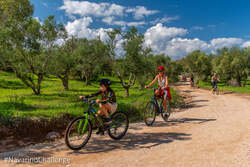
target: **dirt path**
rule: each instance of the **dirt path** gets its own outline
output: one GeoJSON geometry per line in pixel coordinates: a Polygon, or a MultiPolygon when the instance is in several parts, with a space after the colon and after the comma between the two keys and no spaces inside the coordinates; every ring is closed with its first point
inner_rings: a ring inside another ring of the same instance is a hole
{"type": "Polygon", "coordinates": [[[184,85],[177,87],[182,91],[191,96],[192,98],[185,112],[174,113],[168,123],[163,122],[159,116],[153,127],[146,127],[144,123],[131,124],[128,134],[120,141],[113,141],[107,135],[104,137],[93,135],[90,141],[85,148],[78,152],[74,152],[66,148],[63,141],[55,143],[45,144],[30,147],[14,152],[4,153],[0,154],[0,158],[12,157],[17,159],[21,157],[44,157],[48,161],[54,160],[61,161],[60,163],[39,163],[35,164],[25,163],[7,163],[2,160],[0,162],[0,167],[15,166],[46,166],[53,166],[57,167],[61,166],[74,167],[149,167],[153,166],[162,167],[240,167],[250,167],[250,101],[245,98],[228,94],[216,96],[205,90],[191,89],[184,85]],[[62,158],[68,158],[63,160],[67,163],[62,163],[62,158]]]}

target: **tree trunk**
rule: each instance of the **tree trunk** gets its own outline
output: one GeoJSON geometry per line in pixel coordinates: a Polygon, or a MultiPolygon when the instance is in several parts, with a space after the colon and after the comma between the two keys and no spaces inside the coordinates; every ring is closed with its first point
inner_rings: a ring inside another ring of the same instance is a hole
{"type": "Polygon", "coordinates": [[[129,97],[129,87],[125,88],[126,92],[126,97],[129,97]]]}
{"type": "Polygon", "coordinates": [[[85,85],[90,85],[89,78],[88,76],[85,76],[85,85]]]}
{"type": "Polygon", "coordinates": [[[237,80],[238,85],[241,87],[241,77],[239,75],[236,80],[237,80]]]}
{"type": "Polygon", "coordinates": [[[66,76],[62,78],[62,82],[64,87],[64,90],[68,91],[69,90],[68,81],[68,76],[66,74],[66,76]]]}
{"type": "Polygon", "coordinates": [[[40,95],[40,90],[39,92],[34,88],[32,86],[32,89],[35,95],[40,95]]]}
{"type": "Polygon", "coordinates": [[[69,89],[68,82],[69,78],[69,74],[67,70],[63,75],[57,75],[59,79],[60,78],[61,79],[64,89],[64,90],[68,91],[69,89]]]}
{"type": "Polygon", "coordinates": [[[126,97],[130,96],[129,95],[129,88],[132,86],[134,86],[136,77],[132,74],[131,74],[129,79],[129,83],[125,83],[125,81],[124,81],[122,76],[121,75],[119,71],[117,73],[118,77],[120,80],[120,82],[123,87],[126,91],[126,97]]]}
{"type": "Polygon", "coordinates": [[[40,85],[42,80],[42,76],[38,76],[38,81],[37,90],[35,84],[31,78],[26,78],[24,77],[14,69],[12,70],[15,71],[17,78],[18,78],[27,86],[32,89],[35,95],[40,95],[40,85]]]}
{"type": "Polygon", "coordinates": [[[90,80],[92,72],[93,71],[86,71],[88,72],[83,71],[85,78],[85,83],[86,85],[90,85],[90,80]]]}
{"type": "Polygon", "coordinates": [[[39,74],[38,76],[37,89],[37,95],[38,95],[42,94],[40,93],[41,87],[42,78],[43,78],[42,74],[39,74]]]}

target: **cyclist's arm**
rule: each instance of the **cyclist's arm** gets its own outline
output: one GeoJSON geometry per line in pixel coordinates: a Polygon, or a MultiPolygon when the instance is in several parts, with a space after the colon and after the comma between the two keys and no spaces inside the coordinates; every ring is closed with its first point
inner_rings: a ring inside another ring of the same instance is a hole
{"type": "Polygon", "coordinates": [[[98,91],[98,92],[88,95],[85,97],[89,98],[100,95],[102,92],[103,91],[98,91]]]}
{"type": "Polygon", "coordinates": [[[148,86],[149,87],[150,87],[157,81],[158,77],[158,74],[154,79],[148,86]]]}

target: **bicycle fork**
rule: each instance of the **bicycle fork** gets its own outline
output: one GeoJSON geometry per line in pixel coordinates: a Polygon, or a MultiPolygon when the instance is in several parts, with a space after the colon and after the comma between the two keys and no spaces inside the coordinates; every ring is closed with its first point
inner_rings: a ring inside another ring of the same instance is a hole
{"type": "Polygon", "coordinates": [[[79,124],[78,127],[78,133],[84,134],[86,128],[89,120],[89,118],[88,120],[89,116],[86,112],[84,115],[83,113],[83,117],[85,117],[85,119],[84,123],[82,119],[81,119],[79,124]]]}

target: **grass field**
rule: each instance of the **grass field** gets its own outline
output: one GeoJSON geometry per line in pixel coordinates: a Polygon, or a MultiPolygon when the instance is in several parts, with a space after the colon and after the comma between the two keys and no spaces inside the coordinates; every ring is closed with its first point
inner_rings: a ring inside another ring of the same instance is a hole
{"type": "MultiPolygon", "coordinates": [[[[237,93],[250,93],[250,80],[248,80],[246,86],[244,87],[239,87],[227,86],[225,81],[224,83],[223,81],[218,83],[219,90],[224,91],[231,91],[237,93]]],[[[200,81],[198,86],[202,88],[209,89],[211,89],[211,83],[210,81],[206,82],[204,82],[200,81]]]]}
{"type": "MultiPolygon", "coordinates": [[[[98,90],[99,86],[98,82],[94,82],[89,86],[85,86],[84,82],[76,80],[70,80],[69,84],[70,90],[68,91],[64,91],[60,80],[54,77],[47,78],[42,82],[42,86],[41,95],[38,96],[33,94],[32,90],[24,85],[13,73],[9,73],[0,71],[0,114],[9,117],[33,117],[37,118],[44,117],[55,117],[61,114],[69,113],[76,116],[81,114],[87,108],[87,104],[82,104],[84,103],[78,101],[78,95],[86,95],[94,92],[98,90]]],[[[125,98],[125,91],[122,87],[117,78],[112,78],[108,77],[113,83],[111,87],[113,88],[116,94],[118,103],[118,109],[127,112],[130,116],[130,120],[136,120],[141,119],[143,110],[145,103],[149,100],[152,95],[152,89],[143,90],[139,90],[136,85],[130,89],[130,96],[125,98]]],[[[172,105],[177,105],[175,104],[181,103],[181,99],[179,95],[171,88],[172,97],[173,95],[172,105]]]]}

